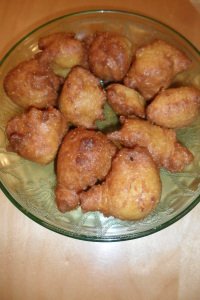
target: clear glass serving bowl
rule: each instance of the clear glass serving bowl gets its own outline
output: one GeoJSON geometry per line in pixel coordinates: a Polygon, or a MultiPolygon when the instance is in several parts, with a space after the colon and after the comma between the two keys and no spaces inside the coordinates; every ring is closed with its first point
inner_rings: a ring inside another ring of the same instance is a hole
{"type": "Polygon", "coordinates": [[[13,153],[6,151],[7,140],[5,134],[5,123],[21,109],[12,103],[5,94],[2,83],[5,76],[9,70],[20,62],[31,57],[38,51],[37,42],[39,37],[59,31],[75,32],[80,37],[96,31],[108,31],[119,32],[129,37],[137,47],[156,38],[161,38],[184,51],[192,59],[192,68],[175,78],[174,84],[193,84],[200,88],[200,52],[187,40],[171,28],[153,19],[135,13],[119,11],[100,11],[81,12],[63,16],[53,20],[35,29],[17,43],[5,56],[1,62],[0,73],[0,101],[1,105],[0,118],[0,172],[1,188],[10,201],[26,215],[38,223],[47,228],[64,235],[80,239],[95,241],[118,241],[142,237],[158,231],[177,221],[192,209],[200,201],[200,118],[191,126],[177,131],[178,139],[193,152],[196,160],[182,173],[171,174],[165,170],[160,170],[163,187],[161,200],[155,211],[143,220],[134,222],[121,221],[112,217],[106,218],[99,212],[82,213],[80,208],[71,212],[63,214],[57,210],[54,199],[54,189],[55,183],[54,162],[44,167],[24,159],[13,153]]]}

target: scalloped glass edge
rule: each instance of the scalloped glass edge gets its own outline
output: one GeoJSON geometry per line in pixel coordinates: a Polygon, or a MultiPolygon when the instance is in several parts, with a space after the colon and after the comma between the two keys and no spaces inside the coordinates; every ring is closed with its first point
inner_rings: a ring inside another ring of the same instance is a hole
{"type": "MultiPolygon", "coordinates": [[[[87,241],[100,242],[113,242],[129,240],[144,237],[157,232],[171,225],[176,222],[183,217],[193,209],[200,201],[200,195],[185,209],[176,216],[170,220],[166,222],[151,229],[145,231],[141,233],[137,233],[126,235],[119,237],[108,237],[110,236],[100,238],[96,236],[87,236],[83,234],[74,233],[57,227],[46,222],[38,218],[34,215],[29,212],[22,206],[16,201],[6,188],[0,180],[0,187],[5,196],[9,199],[12,204],[17,208],[25,215],[35,222],[48,229],[55,232],[75,239],[87,241]]],[[[47,25],[59,20],[73,16],[97,13],[118,13],[131,15],[140,17],[146,20],[149,20],[162,26],[168,29],[180,37],[188,43],[194,50],[200,56],[200,52],[190,41],[177,31],[168,25],[158,20],[148,16],[138,13],[130,11],[120,10],[100,10],[90,10],[70,13],[50,20],[37,27],[24,36],[16,43],[12,46],[0,61],[0,67],[7,58],[8,58],[11,52],[23,41],[35,32],[40,29],[47,25]]]]}

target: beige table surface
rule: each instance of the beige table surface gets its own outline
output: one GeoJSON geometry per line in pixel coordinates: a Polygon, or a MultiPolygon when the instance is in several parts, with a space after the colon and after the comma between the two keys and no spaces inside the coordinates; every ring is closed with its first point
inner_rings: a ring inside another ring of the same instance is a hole
{"type": "MultiPolygon", "coordinates": [[[[193,300],[200,299],[200,237],[199,233],[200,223],[199,219],[200,205],[196,207],[186,216],[175,224],[162,231],[150,236],[141,239],[117,243],[95,243],[80,241],[65,237],[50,231],[33,222],[16,209],[0,191],[0,300],[52,300],[75,299],[132,300],[193,300]]],[[[113,1],[103,0],[99,1],[91,0],[82,1],[78,0],[69,1],[65,0],[0,0],[0,57],[2,58],[11,45],[36,26],[52,18],[69,12],[97,8],[111,8],[129,10],[140,12],[156,18],[172,26],[192,41],[200,49],[200,15],[197,10],[198,2],[193,6],[189,0],[139,0],[113,1]]]]}

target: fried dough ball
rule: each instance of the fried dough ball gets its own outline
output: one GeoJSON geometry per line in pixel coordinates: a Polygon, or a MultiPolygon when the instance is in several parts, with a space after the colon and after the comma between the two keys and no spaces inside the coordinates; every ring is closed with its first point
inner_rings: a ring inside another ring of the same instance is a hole
{"type": "Polygon", "coordinates": [[[119,115],[128,116],[135,115],[140,117],[143,118],[145,117],[145,101],[143,97],[136,91],[121,84],[112,84],[107,87],[107,98],[108,102],[116,113],[119,115]]]}
{"type": "Polygon", "coordinates": [[[39,108],[44,108],[56,105],[58,94],[59,89],[61,84],[63,80],[52,72],[48,67],[43,65],[36,59],[30,59],[30,60],[22,62],[13,69],[8,73],[4,80],[4,88],[7,94],[11,99],[14,102],[21,107],[26,108],[33,106],[39,108]]]}
{"type": "Polygon", "coordinates": [[[66,117],[68,121],[77,126],[81,126],[87,128],[96,128],[95,121],[104,118],[103,113],[103,106],[105,102],[106,98],[105,93],[101,87],[98,79],[89,71],[81,67],[74,67],[70,72],[64,84],[61,95],[59,101],[59,107],[61,111],[66,117]]]}
{"type": "Polygon", "coordinates": [[[10,144],[8,149],[17,153],[21,156],[29,160],[42,164],[46,164],[52,161],[55,157],[59,146],[64,135],[67,130],[67,126],[66,121],[63,115],[56,109],[51,107],[45,110],[40,110],[35,108],[31,108],[26,112],[22,114],[11,119],[8,123],[6,129],[7,136],[10,144]]]}
{"type": "Polygon", "coordinates": [[[143,147],[146,147],[156,163],[159,167],[163,167],[172,172],[181,172],[185,166],[191,163],[193,159],[192,153],[185,147],[180,144],[177,140],[175,131],[172,129],[163,128],[152,124],[148,121],[137,119],[126,119],[122,128],[118,131],[108,134],[108,138],[114,142],[118,142],[124,146],[132,148],[136,145],[143,147]]]}
{"type": "Polygon", "coordinates": [[[89,66],[92,72],[98,77],[103,80],[108,81],[119,81],[123,79],[129,68],[131,63],[132,57],[132,44],[127,37],[121,35],[116,33],[105,32],[101,32],[96,34],[96,36],[93,41],[89,50],[89,66]]]}
{"type": "Polygon", "coordinates": [[[171,83],[175,75],[187,69],[191,62],[184,53],[174,47],[166,42],[161,40],[157,40],[145,46],[138,49],[132,65],[124,80],[124,84],[129,87],[136,89],[143,95],[146,100],[150,99],[157,94],[160,90],[168,87],[171,83]]]}
{"type": "Polygon", "coordinates": [[[178,128],[190,125],[197,117],[200,111],[200,92],[197,88],[191,87],[181,87],[177,88],[173,88],[163,91],[159,94],[155,98],[152,102],[147,109],[147,116],[150,121],[158,125],[170,128],[178,128]]]}
{"type": "Polygon", "coordinates": [[[43,50],[40,57],[40,61],[48,63],[52,63],[62,68],[71,68],[77,65],[87,66],[87,56],[86,49],[83,42],[76,39],[73,34],[62,32],[57,32],[44,37],[40,37],[38,44],[39,49],[43,50]]]}
{"type": "Polygon", "coordinates": [[[116,147],[111,143],[103,133],[84,129],[82,128],[77,128],[70,131],[65,137],[58,154],[57,165],[57,181],[56,192],[56,201],[58,208],[62,213],[73,209],[77,207],[79,203],[79,197],[78,193],[90,186],[94,185],[97,181],[105,178],[111,166],[111,161],[116,151],[116,147]]]}
{"type": "Polygon", "coordinates": [[[106,179],[107,180],[100,185],[93,186],[90,190],[80,193],[81,206],[84,211],[98,211],[102,212],[107,216],[112,216],[124,220],[136,220],[144,218],[153,210],[160,199],[161,195],[161,182],[158,170],[151,156],[145,148],[136,147],[133,149],[123,149],[118,152],[112,163],[112,168],[106,179]]]}

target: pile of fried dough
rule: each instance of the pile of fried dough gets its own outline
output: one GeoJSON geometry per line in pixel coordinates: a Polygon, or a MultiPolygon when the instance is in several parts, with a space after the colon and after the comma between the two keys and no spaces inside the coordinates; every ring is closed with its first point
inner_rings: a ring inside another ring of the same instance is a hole
{"type": "Polygon", "coordinates": [[[62,213],[75,209],[80,205],[83,211],[100,211],[106,216],[112,216],[124,220],[137,220],[146,217],[156,206],[160,200],[162,189],[159,169],[164,168],[171,172],[180,172],[193,161],[193,154],[177,140],[175,129],[190,125],[199,116],[200,106],[200,90],[193,86],[170,87],[175,76],[191,67],[191,60],[179,49],[162,40],[156,40],[135,49],[128,37],[117,33],[107,32],[97,32],[82,39],[71,33],[59,32],[40,38],[38,42],[39,52],[28,60],[22,62],[8,72],[4,80],[4,89],[9,98],[18,105],[24,108],[24,112],[10,119],[6,127],[6,131],[9,142],[8,150],[13,151],[25,158],[41,164],[47,164],[55,159],[56,165],[57,184],[55,190],[56,205],[62,213]],[[109,104],[120,120],[120,129],[107,133],[98,130],[96,122],[104,119],[103,111],[105,103],[109,104]]]}

